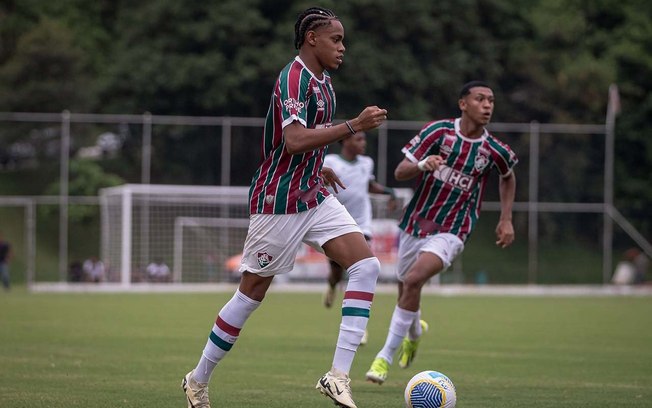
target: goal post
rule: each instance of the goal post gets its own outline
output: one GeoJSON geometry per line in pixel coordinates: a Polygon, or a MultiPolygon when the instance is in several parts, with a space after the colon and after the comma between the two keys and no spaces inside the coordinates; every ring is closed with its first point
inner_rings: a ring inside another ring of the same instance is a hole
{"type": "MultiPolygon", "coordinates": [[[[172,273],[168,281],[176,283],[232,282],[239,279],[238,266],[249,222],[248,203],[249,187],[237,186],[188,186],[127,184],[100,190],[101,216],[101,256],[106,266],[106,281],[126,286],[142,282],[150,282],[147,275],[147,266],[151,263],[165,263],[172,273]]],[[[393,280],[396,255],[397,220],[404,205],[413,193],[410,189],[397,189],[398,207],[390,210],[387,205],[389,196],[371,194],[373,217],[372,227],[374,236],[372,247],[383,263],[382,280],[393,280]]],[[[328,263],[324,255],[304,245],[297,258],[295,270],[290,273],[289,279],[301,281],[325,279],[328,271],[328,263]]]]}

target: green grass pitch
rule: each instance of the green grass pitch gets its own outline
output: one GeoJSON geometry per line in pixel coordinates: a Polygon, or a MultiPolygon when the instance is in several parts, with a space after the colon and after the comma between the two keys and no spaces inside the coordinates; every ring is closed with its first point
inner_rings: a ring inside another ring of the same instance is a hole
{"type": "MultiPolygon", "coordinates": [[[[380,386],[364,382],[364,374],[384,340],[396,296],[386,294],[375,297],[369,328],[370,342],[358,351],[351,373],[353,395],[359,407],[402,407],[404,385],[416,372],[431,369],[446,373],[457,386],[458,407],[652,407],[652,297],[452,297],[426,296],[422,303],[423,316],[432,326],[422,341],[414,366],[404,371],[394,363],[386,383],[380,386]]],[[[0,407],[184,407],[185,401],[180,386],[181,377],[195,365],[219,308],[232,294],[29,294],[20,289],[0,294],[0,407]]],[[[313,388],[317,380],[330,366],[339,323],[339,311],[323,309],[320,294],[271,293],[250,319],[231,352],[215,371],[209,388],[213,407],[331,407],[331,403],[313,388]]]]}

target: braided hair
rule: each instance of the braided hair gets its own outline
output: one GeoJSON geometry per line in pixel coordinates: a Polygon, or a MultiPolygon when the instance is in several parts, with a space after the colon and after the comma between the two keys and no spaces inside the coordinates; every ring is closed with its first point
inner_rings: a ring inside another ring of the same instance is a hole
{"type": "Polygon", "coordinates": [[[307,9],[299,15],[295,24],[295,48],[299,50],[304,41],[305,33],[310,30],[315,30],[316,28],[330,24],[330,20],[336,20],[339,18],[330,10],[319,7],[312,7],[307,9]]]}

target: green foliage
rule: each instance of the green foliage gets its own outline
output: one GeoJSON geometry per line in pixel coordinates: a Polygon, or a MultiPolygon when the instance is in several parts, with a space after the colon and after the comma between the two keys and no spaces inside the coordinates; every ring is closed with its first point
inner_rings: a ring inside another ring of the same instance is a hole
{"type": "MultiPolygon", "coordinates": [[[[497,104],[494,122],[527,122],[604,123],[609,84],[617,83],[621,91],[622,112],[618,119],[616,167],[618,207],[649,237],[652,226],[647,211],[652,205],[652,193],[648,178],[652,171],[652,141],[649,137],[652,112],[652,3],[640,0],[494,0],[428,1],[360,0],[353,2],[325,1],[321,5],[335,9],[345,27],[345,64],[332,76],[338,96],[338,118],[353,117],[365,106],[374,104],[388,108],[391,119],[420,120],[457,115],[456,94],[461,83],[480,77],[495,85],[497,104]]],[[[296,14],[313,3],[303,1],[227,0],[197,2],[157,1],[124,2],[67,0],[53,2],[8,0],[0,4],[0,111],[70,111],[113,113],[141,113],[147,111],[157,114],[261,117],[266,114],[270,92],[279,70],[296,54],[292,47],[296,14]]],[[[214,158],[205,152],[218,146],[215,138],[206,141],[193,130],[182,138],[162,137],[155,141],[161,162],[156,170],[166,182],[203,184],[217,182],[214,158]]],[[[553,152],[561,164],[556,171],[565,176],[581,172],[603,162],[601,141],[588,150],[586,163],[577,163],[573,150],[553,152]]],[[[127,179],[138,180],[139,166],[132,162],[139,152],[133,149],[122,157],[127,179]]],[[[587,192],[560,190],[559,194],[571,201],[582,195],[594,197],[599,182],[587,186],[587,192]]],[[[400,160],[400,150],[391,145],[391,163],[400,160]]],[[[235,163],[234,173],[249,171],[242,163],[235,163]]]]}
{"type": "Polygon", "coordinates": [[[85,79],[82,74],[83,56],[80,50],[73,45],[70,31],[54,20],[44,19],[17,42],[15,54],[0,67],[0,92],[6,96],[0,99],[0,110],[9,111],[29,111],[58,112],[62,106],[74,109],[83,107],[92,95],[80,92],[79,88],[84,88],[85,79]]]}
{"type": "MultiPolygon", "coordinates": [[[[94,162],[87,160],[75,159],[70,162],[69,174],[70,178],[68,186],[69,195],[74,196],[97,196],[99,193],[99,189],[124,184],[124,180],[118,176],[104,172],[101,166],[94,162]]],[[[88,223],[95,218],[99,216],[99,208],[95,206],[72,205],[69,209],[69,220],[74,223],[77,222],[88,223]]],[[[44,193],[47,195],[58,195],[60,192],[60,181],[58,180],[48,186],[44,193]]],[[[47,206],[39,208],[43,216],[53,216],[56,209],[47,206]]]]}

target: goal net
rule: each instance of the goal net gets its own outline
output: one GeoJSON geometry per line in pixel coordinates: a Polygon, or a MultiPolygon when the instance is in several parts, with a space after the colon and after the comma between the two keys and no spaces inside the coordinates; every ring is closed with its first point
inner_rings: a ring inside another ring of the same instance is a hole
{"type": "MultiPolygon", "coordinates": [[[[129,285],[137,282],[212,283],[233,282],[239,280],[240,257],[249,224],[248,203],[248,187],[224,186],[189,186],[128,184],[101,190],[102,226],[101,248],[102,258],[107,268],[107,281],[129,285]],[[154,277],[153,270],[160,272],[154,277]]],[[[388,208],[388,196],[371,194],[373,214],[372,230],[374,237],[371,244],[382,265],[380,281],[394,281],[397,243],[397,220],[403,206],[411,196],[411,189],[397,189],[398,205],[393,211],[388,208]]],[[[330,267],[324,255],[304,244],[297,256],[294,270],[284,278],[295,281],[325,280],[330,267]]]]}

